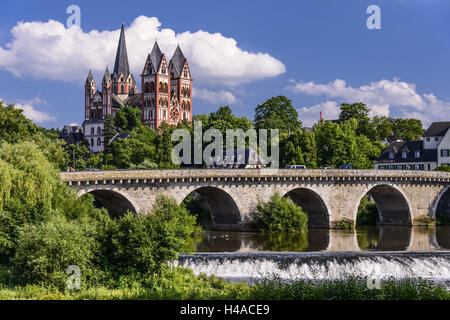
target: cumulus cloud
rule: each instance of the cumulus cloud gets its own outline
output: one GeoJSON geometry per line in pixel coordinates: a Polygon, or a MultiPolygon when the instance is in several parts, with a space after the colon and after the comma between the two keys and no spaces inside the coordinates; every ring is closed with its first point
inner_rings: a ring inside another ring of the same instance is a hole
{"type": "MultiPolygon", "coordinates": [[[[429,125],[431,121],[436,121],[441,120],[442,112],[450,107],[450,102],[443,101],[438,99],[432,94],[419,94],[416,90],[415,84],[403,82],[398,79],[388,80],[382,80],[375,82],[356,88],[347,85],[345,81],[337,78],[335,81],[324,84],[317,84],[314,82],[298,82],[291,80],[292,85],[288,87],[292,92],[326,97],[335,99],[339,98],[340,102],[364,102],[371,110],[371,116],[380,115],[389,116],[394,106],[402,117],[414,117],[422,120],[425,125],[429,125]]],[[[299,109],[308,115],[321,108],[328,107],[328,110],[334,115],[338,109],[334,110],[334,107],[338,108],[339,103],[335,101],[328,101],[324,103],[310,107],[306,107],[299,109]]]]}
{"type": "Polygon", "coordinates": [[[223,90],[215,91],[207,89],[197,88],[193,88],[193,97],[199,99],[204,100],[213,104],[233,104],[237,102],[237,99],[234,94],[228,91],[223,90]]]}
{"type": "MultiPolygon", "coordinates": [[[[90,68],[99,76],[103,74],[107,63],[112,70],[118,42],[120,30],[102,31],[94,30],[87,33],[76,27],[66,28],[61,22],[50,20],[46,22],[18,22],[16,26],[11,29],[12,39],[4,48],[0,47],[0,67],[18,76],[26,75],[41,78],[77,82],[84,81],[90,68]]],[[[182,49],[190,64],[193,77],[200,82],[211,83],[215,82],[230,85],[235,85],[259,79],[276,76],[286,71],[283,63],[266,53],[254,53],[245,51],[239,48],[236,41],[219,33],[211,33],[200,30],[195,32],[187,31],[178,34],[170,28],[161,28],[161,24],[156,17],[138,16],[126,30],[126,38],[131,70],[136,76],[141,73],[148,54],[151,50],[156,39],[169,61],[178,43],[182,49]]]]}
{"type": "MultiPolygon", "coordinates": [[[[47,102],[37,97],[32,100],[27,101],[19,100],[14,104],[14,108],[23,110],[23,115],[34,122],[43,124],[44,123],[53,122],[57,120],[55,117],[46,112],[38,110],[35,105],[46,105],[47,102]]],[[[0,101],[5,101],[4,99],[0,98],[0,101]]]]}
{"type": "Polygon", "coordinates": [[[320,112],[322,112],[325,120],[330,120],[337,119],[339,115],[339,104],[335,101],[328,101],[309,107],[303,107],[297,110],[299,114],[300,119],[305,127],[311,127],[320,120],[320,112]]]}

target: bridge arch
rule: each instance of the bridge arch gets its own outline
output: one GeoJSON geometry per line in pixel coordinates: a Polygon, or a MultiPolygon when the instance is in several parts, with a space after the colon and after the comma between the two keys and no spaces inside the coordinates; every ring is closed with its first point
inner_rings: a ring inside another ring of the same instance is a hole
{"type": "Polygon", "coordinates": [[[213,186],[201,186],[196,188],[189,190],[189,192],[182,197],[180,202],[184,201],[187,196],[193,192],[199,194],[206,203],[210,212],[213,225],[236,225],[241,223],[241,214],[237,205],[235,201],[231,195],[227,192],[219,187],[213,186]]]}
{"type": "Polygon", "coordinates": [[[441,211],[448,216],[450,216],[450,187],[448,186],[447,186],[440,191],[435,200],[431,214],[433,215],[431,216],[436,218],[437,211],[441,211]]]}
{"type": "Polygon", "coordinates": [[[412,221],[411,206],[407,197],[403,191],[394,185],[388,184],[379,184],[375,185],[372,185],[369,190],[365,190],[364,193],[359,196],[357,200],[353,216],[356,222],[359,204],[364,196],[369,195],[373,198],[379,213],[379,220],[377,224],[382,225],[411,225],[412,221]]]}
{"type": "Polygon", "coordinates": [[[329,228],[330,224],[330,216],[328,208],[326,204],[320,195],[315,191],[309,188],[303,187],[298,187],[288,191],[284,196],[289,198],[297,205],[299,205],[308,216],[308,228],[329,228]]]}
{"type": "Polygon", "coordinates": [[[95,199],[101,207],[104,207],[108,212],[111,218],[116,218],[121,216],[128,211],[132,212],[137,213],[137,207],[131,199],[125,194],[122,191],[106,189],[91,189],[82,191],[77,195],[80,197],[86,194],[90,194],[94,196],[95,199]]]}

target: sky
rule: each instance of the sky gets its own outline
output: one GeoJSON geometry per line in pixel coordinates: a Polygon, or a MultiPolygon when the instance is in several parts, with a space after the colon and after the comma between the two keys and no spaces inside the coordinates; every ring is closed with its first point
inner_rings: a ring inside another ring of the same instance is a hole
{"type": "Polygon", "coordinates": [[[24,110],[25,115],[44,127],[57,128],[65,124],[82,124],[84,112],[84,83],[91,68],[99,87],[107,65],[112,71],[122,20],[125,25],[128,54],[131,69],[139,84],[141,71],[156,39],[167,59],[171,58],[176,46],[180,46],[189,62],[193,79],[193,114],[215,112],[219,106],[229,105],[235,114],[253,119],[255,107],[273,96],[284,95],[290,99],[305,127],[318,121],[321,110],[325,119],[337,119],[341,103],[364,102],[371,110],[371,114],[421,119],[425,127],[433,121],[450,121],[450,1],[446,0],[277,0],[226,0],[164,1],[142,0],[114,1],[16,0],[2,1],[0,15],[0,99],[24,110]],[[80,28],[67,26],[68,8],[71,4],[80,7],[80,28]],[[367,23],[373,24],[374,12],[366,9],[375,4],[380,10],[380,29],[369,29],[367,23]]]}

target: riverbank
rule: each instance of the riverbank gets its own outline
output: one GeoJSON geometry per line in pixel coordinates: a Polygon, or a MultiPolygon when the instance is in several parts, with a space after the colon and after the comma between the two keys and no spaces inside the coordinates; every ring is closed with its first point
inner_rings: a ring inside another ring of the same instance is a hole
{"type": "Polygon", "coordinates": [[[424,280],[417,280],[405,279],[398,281],[382,281],[378,290],[375,286],[368,286],[367,279],[360,278],[314,283],[301,280],[288,283],[275,280],[266,280],[250,285],[243,283],[231,283],[215,277],[195,276],[189,269],[176,268],[175,271],[169,271],[164,276],[147,280],[143,282],[116,288],[96,287],[84,288],[80,290],[70,290],[60,291],[56,289],[40,286],[10,287],[4,286],[0,288],[0,300],[7,300],[375,300],[450,300],[450,293],[440,286],[424,280]]]}

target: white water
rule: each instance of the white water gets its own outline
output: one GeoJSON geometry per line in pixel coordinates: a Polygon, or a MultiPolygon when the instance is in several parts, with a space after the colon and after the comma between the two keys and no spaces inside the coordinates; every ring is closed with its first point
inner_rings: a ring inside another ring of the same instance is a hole
{"type": "Polygon", "coordinates": [[[302,279],[315,281],[332,280],[344,280],[350,277],[359,277],[375,279],[392,279],[397,280],[407,278],[423,278],[450,287],[450,252],[430,253],[420,253],[410,252],[406,253],[388,252],[366,253],[267,253],[245,254],[197,254],[193,256],[180,256],[178,265],[191,268],[196,275],[203,273],[207,275],[214,275],[232,281],[243,281],[252,282],[264,279],[278,278],[285,281],[302,279]]]}

